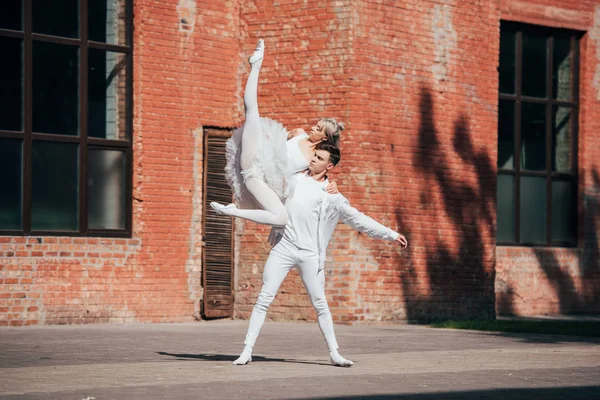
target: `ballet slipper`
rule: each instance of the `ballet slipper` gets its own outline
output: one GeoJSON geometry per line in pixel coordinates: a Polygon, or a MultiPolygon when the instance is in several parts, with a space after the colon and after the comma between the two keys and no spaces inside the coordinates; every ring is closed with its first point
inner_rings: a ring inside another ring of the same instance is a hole
{"type": "Polygon", "coordinates": [[[259,39],[254,53],[250,56],[248,60],[251,65],[260,60],[264,57],[264,48],[265,48],[263,39],[259,39]]]}
{"type": "Polygon", "coordinates": [[[236,205],[232,203],[227,205],[223,205],[217,202],[211,202],[210,205],[215,211],[218,215],[228,215],[227,211],[229,211],[237,208],[237,206],[236,205]]]}

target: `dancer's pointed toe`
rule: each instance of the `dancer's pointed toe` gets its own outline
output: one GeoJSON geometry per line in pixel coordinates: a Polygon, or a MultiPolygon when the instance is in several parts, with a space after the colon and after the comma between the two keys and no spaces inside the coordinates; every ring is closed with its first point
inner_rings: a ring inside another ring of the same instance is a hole
{"type": "Polygon", "coordinates": [[[228,211],[231,211],[237,208],[235,204],[231,203],[233,204],[224,205],[214,201],[210,203],[210,205],[215,211],[218,215],[229,215],[228,211]]]}
{"type": "Polygon", "coordinates": [[[257,62],[258,61],[263,59],[264,55],[264,50],[265,48],[263,39],[259,39],[254,53],[250,56],[248,60],[251,65],[257,62]]]}

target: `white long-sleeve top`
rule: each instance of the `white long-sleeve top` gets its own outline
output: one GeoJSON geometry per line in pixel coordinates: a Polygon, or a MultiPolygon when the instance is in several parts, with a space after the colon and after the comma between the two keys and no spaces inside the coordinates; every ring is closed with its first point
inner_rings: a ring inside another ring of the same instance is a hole
{"type": "MultiPolygon", "coordinates": [[[[315,247],[319,255],[319,271],[323,269],[326,257],[326,250],[339,220],[352,228],[364,233],[373,238],[378,239],[394,241],[400,234],[374,220],[350,205],[348,200],[343,195],[339,194],[332,195],[325,192],[328,183],[327,180],[322,185],[322,200],[317,202],[311,202],[312,207],[318,207],[318,216],[317,237],[309,238],[317,243],[315,247]]],[[[296,196],[304,196],[303,191],[296,186],[286,204],[301,204],[301,198],[296,198],[296,196]]],[[[269,239],[271,245],[275,245],[282,235],[281,231],[273,230],[269,239]]],[[[297,183],[304,179],[314,179],[307,174],[298,174],[294,177],[298,179],[297,183]]],[[[291,215],[296,211],[294,209],[286,206],[289,215],[291,215]]],[[[304,215],[315,214],[303,212],[304,215]]]]}

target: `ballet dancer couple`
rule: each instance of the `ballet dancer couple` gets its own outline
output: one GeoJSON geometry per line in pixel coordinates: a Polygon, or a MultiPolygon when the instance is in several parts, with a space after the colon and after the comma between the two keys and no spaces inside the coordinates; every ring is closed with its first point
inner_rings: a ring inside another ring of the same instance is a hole
{"type": "Polygon", "coordinates": [[[269,240],[272,246],[263,271],[263,284],[251,315],[242,353],[232,364],[243,365],[252,361],[252,351],[265,320],[267,311],[284,279],[292,268],[297,268],[317,315],[318,323],[329,350],[330,362],[333,366],[350,367],[354,363],[339,354],[332,318],[325,295],[325,274],[323,270],[327,247],[338,220],[373,238],[397,242],[404,250],[408,245],[404,236],[384,226],[350,206],[348,200],[338,192],[335,183],[328,182],[327,175],[340,161],[340,134],[345,126],[332,118],[320,119],[307,134],[302,128],[288,132],[279,122],[259,116],[257,97],[258,79],[264,56],[264,40],[259,40],[255,51],[249,59],[251,69],[244,92],[245,124],[235,131],[227,143],[226,154],[227,158],[226,177],[237,204],[224,205],[214,202],[210,204],[218,214],[241,218],[273,227],[269,240]]]}

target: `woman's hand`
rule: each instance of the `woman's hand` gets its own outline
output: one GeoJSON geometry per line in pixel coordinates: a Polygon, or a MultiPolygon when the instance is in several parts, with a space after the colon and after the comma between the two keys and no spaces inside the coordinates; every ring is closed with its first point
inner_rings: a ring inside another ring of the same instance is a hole
{"type": "Polygon", "coordinates": [[[400,243],[402,249],[406,249],[408,245],[407,238],[406,240],[405,236],[400,234],[395,241],[399,243],[400,243]]]}
{"type": "Polygon", "coordinates": [[[289,140],[297,136],[299,136],[306,133],[304,129],[300,128],[296,128],[292,130],[287,132],[287,140],[289,140]]]}
{"type": "Polygon", "coordinates": [[[329,194],[339,194],[338,186],[337,185],[336,181],[330,181],[326,189],[326,192],[329,194]]]}

